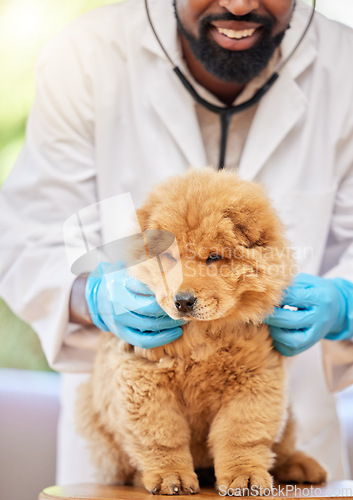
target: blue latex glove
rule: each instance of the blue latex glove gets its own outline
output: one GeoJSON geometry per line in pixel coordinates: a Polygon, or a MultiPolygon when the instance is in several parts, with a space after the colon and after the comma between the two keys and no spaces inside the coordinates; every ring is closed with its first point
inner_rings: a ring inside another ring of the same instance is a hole
{"type": "Polygon", "coordinates": [[[265,319],[264,323],[270,325],[270,333],[274,340],[274,346],[282,354],[286,356],[292,356],[307,349],[323,338],[333,340],[345,340],[353,337],[353,283],[340,278],[332,279],[326,279],[306,274],[299,274],[288,289],[281,304],[295,307],[299,310],[292,310],[276,307],[274,314],[265,319]]]}
{"type": "Polygon", "coordinates": [[[167,344],[174,341],[182,335],[182,326],[185,322],[171,319],[158,304],[154,295],[146,285],[130,276],[128,272],[121,263],[113,264],[100,263],[98,267],[89,276],[86,284],[85,297],[93,323],[102,330],[110,331],[132,345],[148,349],[167,344]]]}

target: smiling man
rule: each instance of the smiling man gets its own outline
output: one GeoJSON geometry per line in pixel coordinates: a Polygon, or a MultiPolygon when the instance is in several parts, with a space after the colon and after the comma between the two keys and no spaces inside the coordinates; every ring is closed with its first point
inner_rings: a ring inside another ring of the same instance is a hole
{"type": "MultiPolygon", "coordinates": [[[[276,49],[282,41],[292,16],[294,5],[292,1],[245,2],[225,1],[219,3],[206,1],[179,2],[175,0],[173,2],[185,60],[196,80],[211,91],[227,82],[227,87],[233,90],[235,96],[255,77],[267,66],[276,49]]],[[[229,98],[223,99],[220,93],[221,100],[229,101],[229,98]]]]}
{"type": "MultiPolygon", "coordinates": [[[[38,64],[36,100],[28,122],[26,145],[0,195],[0,230],[4,243],[0,248],[0,294],[14,311],[37,330],[50,365],[63,373],[62,408],[59,437],[58,483],[66,484],[93,480],[94,472],[88,461],[85,445],[75,433],[73,413],[75,390],[91,370],[100,330],[108,329],[103,315],[113,307],[100,282],[72,275],[68,266],[62,232],[64,221],[84,208],[92,207],[84,228],[87,248],[95,248],[110,241],[115,227],[108,214],[93,209],[101,201],[129,191],[137,208],[155,184],[192,166],[218,165],[220,135],[219,116],[193,100],[178,79],[149,26],[143,0],[128,0],[93,11],[76,21],[45,47],[38,64]]],[[[317,15],[306,37],[280,73],[279,78],[257,104],[233,116],[229,129],[225,168],[236,170],[243,178],[264,184],[286,226],[288,237],[297,254],[299,275],[285,299],[297,311],[279,308],[269,320],[274,347],[291,359],[289,370],[293,409],[298,425],[298,446],[327,465],[330,479],[349,478],[346,450],[343,446],[332,390],[340,390],[353,382],[353,284],[353,68],[350,63],[353,51],[353,31],[317,15]]],[[[154,26],[168,53],[203,99],[216,106],[243,103],[254,95],[295,48],[310,19],[311,9],[300,1],[282,0],[174,0],[148,0],[154,26]]],[[[166,316],[148,296],[148,304],[137,313],[130,311],[130,299],[141,293],[141,285],[127,278],[113,284],[126,314],[108,318],[111,331],[147,348],[171,342],[182,334],[180,323],[166,316]]],[[[117,222],[125,217],[117,209],[117,222]]]]}

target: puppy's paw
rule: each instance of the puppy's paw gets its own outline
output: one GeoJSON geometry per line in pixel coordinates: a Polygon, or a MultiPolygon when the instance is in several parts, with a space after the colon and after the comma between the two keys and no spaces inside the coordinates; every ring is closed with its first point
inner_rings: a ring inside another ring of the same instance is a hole
{"type": "Polygon", "coordinates": [[[145,472],[143,476],[143,481],[145,488],[153,494],[171,495],[190,494],[194,494],[199,492],[199,485],[197,477],[194,472],[180,472],[174,471],[162,472],[164,471],[156,473],[154,472],[145,472]]]}
{"type": "Polygon", "coordinates": [[[293,455],[288,458],[284,463],[279,466],[275,466],[273,473],[277,480],[281,482],[313,483],[314,484],[322,483],[326,481],[327,474],[325,469],[313,458],[300,451],[296,451],[293,455]]]}
{"type": "Polygon", "coordinates": [[[217,487],[221,495],[222,494],[227,494],[239,496],[240,495],[264,495],[263,490],[271,489],[273,484],[272,476],[265,469],[255,468],[253,470],[249,471],[241,467],[236,467],[232,472],[231,478],[229,475],[217,478],[217,487]]]}

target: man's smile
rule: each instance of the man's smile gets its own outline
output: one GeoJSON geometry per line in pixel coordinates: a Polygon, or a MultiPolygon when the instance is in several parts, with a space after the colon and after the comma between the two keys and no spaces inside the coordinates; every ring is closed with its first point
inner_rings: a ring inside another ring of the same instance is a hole
{"type": "Polygon", "coordinates": [[[259,5],[258,9],[250,8],[244,9],[236,8],[236,3],[232,4],[232,9],[225,8],[220,5],[209,0],[209,8],[205,8],[208,4],[208,0],[204,0],[205,4],[199,4],[197,0],[173,0],[179,30],[184,43],[184,54],[189,50],[188,64],[193,65],[196,72],[201,71],[195,62],[201,63],[204,70],[209,73],[210,77],[235,85],[243,85],[249,82],[263,71],[271,59],[276,49],[280,44],[288,27],[294,7],[292,0],[288,0],[280,7],[277,1],[270,4],[271,9],[265,8],[268,3],[259,5]],[[180,5],[180,16],[176,5],[180,5]]]}
{"type": "Polygon", "coordinates": [[[222,20],[211,23],[210,30],[210,35],[217,44],[228,50],[238,51],[247,50],[254,46],[261,37],[261,24],[233,21],[226,21],[222,20]]]}
{"type": "Polygon", "coordinates": [[[222,34],[223,34],[229,38],[234,39],[239,39],[246,38],[253,35],[255,31],[255,29],[251,29],[239,31],[229,29],[221,28],[217,28],[218,32],[222,34]]]}

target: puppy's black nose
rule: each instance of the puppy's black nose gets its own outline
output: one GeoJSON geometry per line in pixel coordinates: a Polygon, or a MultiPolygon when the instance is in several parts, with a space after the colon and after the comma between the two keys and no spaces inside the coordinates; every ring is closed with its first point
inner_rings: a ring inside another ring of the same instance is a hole
{"type": "Polygon", "coordinates": [[[179,312],[185,313],[190,312],[193,308],[197,300],[197,298],[193,295],[190,293],[187,292],[183,293],[179,293],[174,296],[174,303],[179,312]]]}

